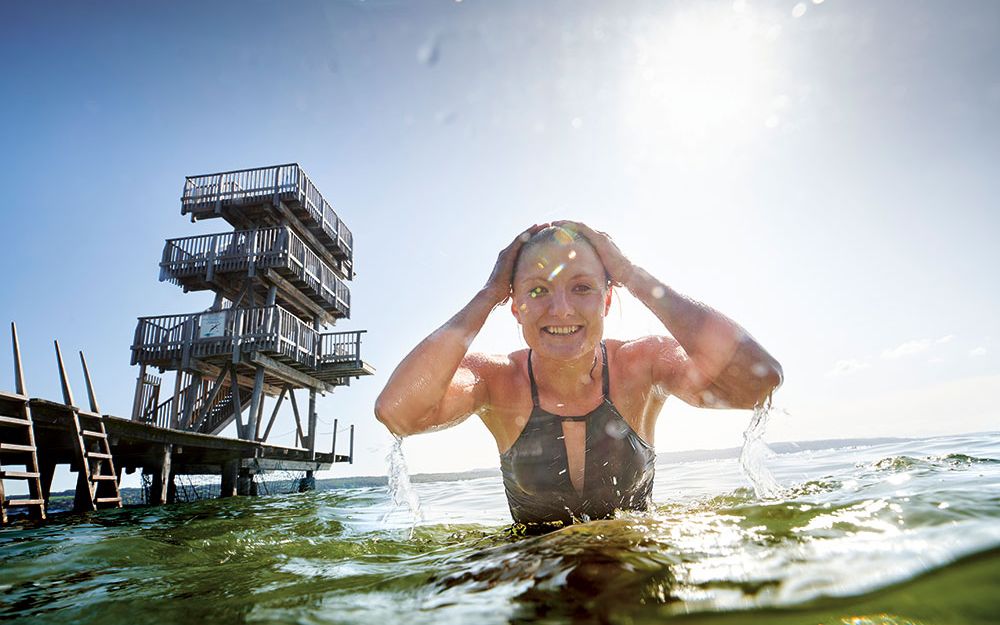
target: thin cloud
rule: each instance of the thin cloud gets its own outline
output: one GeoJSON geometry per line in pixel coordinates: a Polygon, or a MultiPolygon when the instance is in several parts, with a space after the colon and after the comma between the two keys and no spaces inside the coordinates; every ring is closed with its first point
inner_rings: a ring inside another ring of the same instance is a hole
{"type": "Polygon", "coordinates": [[[920,339],[905,342],[892,349],[886,349],[882,351],[881,356],[884,359],[895,359],[920,353],[929,349],[933,342],[931,339],[920,339]]]}
{"type": "Polygon", "coordinates": [[[853,359],[848,359],[844,360],[840,360],[836,363],[831,371],[826,375],[829,377],[839,377],[853,374],[857,372],[871,367],[870,363],[853,359]]]}
{"type": "Polygon", "coordinates": [[[896,359],[914,355],[928,350],[937,345],[941,345],[949,343],[957,336],[953,334],[948,334],[935,339],[925,338],[907,341],[893,348],[884,349],[881,353],[881,358],[886,359],[896,359]]]}
{"type": "Polygon", "coordinates": [[[985,347],[980,346],[970,350],[969,355],[971,357],[980,357],[986,355],[987,351],[985,347]]]}

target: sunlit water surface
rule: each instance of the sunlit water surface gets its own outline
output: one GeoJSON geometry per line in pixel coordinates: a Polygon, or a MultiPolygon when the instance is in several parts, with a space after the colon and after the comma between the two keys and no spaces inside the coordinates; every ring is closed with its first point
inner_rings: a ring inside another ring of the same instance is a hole
{"type": "Polygon", "coordinates": [[[1000,615],[1000,433],[783,454],[766,459],[780,490],[775,499],[758,499],[735,459],[658,465],[652,512],[574,526],[539,537],[512,536],[500,477],[411,485],[420,502],[417,521],[407,499],[394,502],[384,487],[198,502],[155,508],[117,510],[60,519],[38,528],[14,527],[0,532],[0,618],[34,623],[235,622],[304,623],[660,623],[996,623],[1000,615]]]}

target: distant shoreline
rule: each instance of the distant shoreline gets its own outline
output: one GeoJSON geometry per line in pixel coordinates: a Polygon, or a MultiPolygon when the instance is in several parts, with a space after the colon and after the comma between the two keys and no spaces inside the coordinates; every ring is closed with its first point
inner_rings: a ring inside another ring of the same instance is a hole
{"type": "MultiPolygon", "coordinates": [[[[891,437],[828,439],[794,442],[780,442],[768,443],[768,447],[777,454],[851,447],[867,447],[876,445],[957,436],[997,435],[995,432],[976,432],[922,437],[891,437]]],[[[689,462],[736,459],[740,456],[741,446],[721,449],[702,449],[682,451],[662,452],[657,454],[657,462],[673,464],[689,462]]],[[[500,477],[499,468],[481,468],[457,472],[419,473],[410,476],[410,482],[417,483],[460,481],[485,478],[500,477]]],[[[316,490],[327,490],[378,487],[387,485],[388,479],[386,475],[361,476],[316,479],[316,490]]],[[[124,499],[130,503],[141,501],[141,489],[126,488],[121,490],[124,499]]],[[[52,493],[53,498],[73,498],[74,490],[68,490],[60,493],[52,493]]]]}

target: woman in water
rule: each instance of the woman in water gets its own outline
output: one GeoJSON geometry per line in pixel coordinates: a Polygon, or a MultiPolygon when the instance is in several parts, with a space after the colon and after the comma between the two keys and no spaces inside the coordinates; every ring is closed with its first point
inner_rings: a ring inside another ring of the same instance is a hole
{"type": "Polygon", "coordinates": [[[496,439],[507,498],[514,521],[530,526],[557,525],[612,516],[616,509],[647,510],[650,498],[655,457],[653,442],[656,419],[668,395],[674,395],[691,405],[710,408],[752,408],[766,400],[783,379],[780,365],[739,325],[710,307],[683,296],[631,263],[605,233],[596,232],[582,223],[562,222],[529,228],[502,251],[486,284],[458,314],[416,346],[397,367],[375,404],[376,417],[395,435],[402,436],[449,427],[476,413],[496,439]],[[614,287],[625,287],[657,316],[671,336],[649,336],[627,341],[604,340],[604,324],[614,287]],[[492,310],[508,301],[529,348],[501,356],[467,351],[492,310]]]}

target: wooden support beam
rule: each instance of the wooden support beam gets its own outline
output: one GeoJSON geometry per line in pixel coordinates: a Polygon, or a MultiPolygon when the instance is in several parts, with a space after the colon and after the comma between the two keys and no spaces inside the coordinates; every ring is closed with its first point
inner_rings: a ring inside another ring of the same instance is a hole
{"type": "Polygon", "coordinates": [[[198,373],[194,373],[192,377],[191,381],[188,385],[183,408],[182,414],[178,421],[178,430],[189,427],[193,414],[193,409],[198,397],[203,377],[198,373]]]}
{"type": "Polygon", "coordinates": [[[317,390],[321,392],[333,392],[336,387],[293,368],[258,352],[252,352],[249,357],[250,362],[264,366],[272,376],[276,377],[296,387],[303,387],[317,390]]]}
{"type": "Polygon", "coordinates": [[[99,414],[100,410],[98,405],[88,367],[83,351],[80,351],[79,353],[87,390],[90,408],[91,412],[99,414]]]}
{"type": "MultiPolygon", "coordinates": [[[[310,459],[314,459],[316,454],[317,422],[318,417],[316,410],[316,390],[310,389],[308,436],[309,438],[308,443],[309,455],[310,459]]],[[[321,328],[319,318],[313,318],[313,330],[318,334],[321,328]]]]}
{"type": "Polygon", "coordinates": [[[251,490],[253,482],[252,476],[248,468],[240,468],[237,481],[237,494],[240,496],[247,496],[251,495],[251,490]]]}
{"type": "MultiPolygon", "coordinates": [[[[214,378],[221,372],[230,373],[229,367],[222,367],[210,364],[200,360],[192,359],[190,364],[192,371],[196,371],[207,377],[214,378]]],[[[282,387],[271,384],[267,384],[266,379],[263,387],[265,395],[272,396],[277,396],[280,392],[282,387]]],[[[237,379],[242,386],[251,387],[254,385],[254,378],[246,375],[238,374],[237,379]]]]}
{"type": "Polygon", "coordinates": [[[237,496],[237,484],[240,466],[239,458],[227,461],[223,464],[222,469],[220,498],[237,496]]]}
{"type": "Polygon", "coordinates": [[[271,431],[288,388],[286,385],[282,390],[278,398],[267,426],[263,438],[260,440],[266,441],[271,431]]]}
{"type": "Polygon", "coordinates": [[[172,504],[176,502],[176,490],[175,475],[171,469],[167,482],[166,504],[172,504]]]}
{"type": "Polygon", "coordinates": [[[185,375],[183,370],[176,371],[174,390],[169,419],[167,426],[172,429],[177,429],[179,417],[180,400],[183,376],[185,375]]]}
{"type": "Polygon", "coordinates": [[[231,390],[233,406],[233,412],[237,427],[238,437],[243,440],[248,440],[248,436],[244,428],[242,417],[242,400],[240,396],[240,388],[237,379],[236,365],[231,365],[231,390]]]}
{"type": "Polygon", "coordinates": [[[12,320],[11,324],[12,342],[12,346],[14,362],[15,390],[16,394],[23,396],[27,395],[25,387],[22,363],[16,326],[12,320]]]}
{"type": "Polygon", "coordinates": [[[58,370],[60,377],[64,404],[68,406],[74,406],[75,404],[62,357],[59,345],[58,340],[55,340],[54,343],[57,361],[58,370]]]}
{"type": "Polygon", "coordinates": [[[298,446],[305,438],[302,431],[302,426],[299,412],[293,389],[289,386],[289,397],[293,408],[293,412],[296,426],[297,436],[295,445],[298,446]]]}
{"type": "Polygon", "coordinates": [[[354,423],[350,427],[350,432],[349,455],[349,464],[353,464],[354,435],[354,423]]]}
{"type": "Polygon", "coordinates": [[[255,379],[251,399],[250,408],[247,419],[247,431],[248,437],[252,437],[252,440],[257,440],[259,436],[260,423],[259,418],[259,412],[262,402],[262,389],[264,377],[264,368],[259,365],[256,368],[255,379]]]}
{"type": "Polygon", "coordinates": [[[162,505],[167,503],[168,491],[168,482],[170,481],[171,473],[172,445],[168,444],[161,447],[154,468],[152,483],[150,489],[150,504],[155,505],[162,505]]]}
{"type": "Polygon", "coordinates": [[[309,395],[308,435],[307,445],[306,446],[309,451],[310,460],[315,457],[316,443],[317,416],[316,409],[316,392],[310,388],[309,395]]]}

